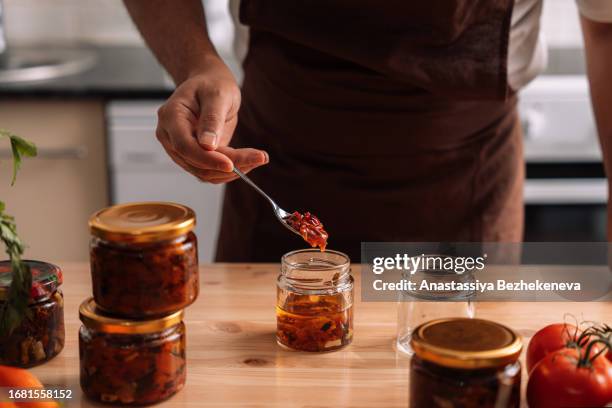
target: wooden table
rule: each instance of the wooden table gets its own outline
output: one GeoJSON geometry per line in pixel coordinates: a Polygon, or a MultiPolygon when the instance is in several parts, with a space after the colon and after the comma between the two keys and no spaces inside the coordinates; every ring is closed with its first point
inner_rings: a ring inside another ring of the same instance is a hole
{"type": "MultiPolygon", "coordinates": [[[[275,343],[275,281],[280,266],[273,264],[216,264],[201,267],[201,291],[198,300],[186,311],[188,369],[187,384],[183,390],[160,406],[169,407],[318,407],[407,407],[409,359],[394,351],[397,312],[395,303],[360,302],[359,267],[352,268],[356,279],[355,336],[352,345],[342,351],[320,354],[301,353],[283,350],[275,343]]],[[[65,297],[66,345],[61,354],[50,362],[33,370],[43,383],[72,389],[75,396],[70,406],[97,406],[81,395],[79,386],[78,335],[78,305],[91,293],[89,267],[85,264],[62,264],[66,278],[63,287],[65,297]]],[[[479,303],[476,308],[478,317],[494,320],[512,327],[528,338],[538,329],[549,323],[562,321],[565,311],[589,320],[612,321],[612,303],[479,303]]]]}

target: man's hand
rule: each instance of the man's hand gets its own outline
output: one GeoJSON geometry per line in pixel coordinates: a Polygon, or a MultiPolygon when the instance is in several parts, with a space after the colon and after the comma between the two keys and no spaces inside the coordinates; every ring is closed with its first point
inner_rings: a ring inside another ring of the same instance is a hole
{"type": "Polygon", "coordinates": [[[158,112],[159,119],[156,135],[169,155],[177,164],[203,181],[214,183],[224,183],[234,179],[233,166],[247,172],[268,162],[268,153],[253,149],[233,149],[227,146],[235,130],[240,102],[240,91],[230,71],[220,58],[209,39],[201,0],[182,0],[178,2],[163,0],[124,0],[126,6],[143,37],[158,59],[173,78],[178,87],[173,94],[158,112]]]}
{"type": "Polygon", "coordinates": [[[232,171],[234,165],[245,173],[268,162],[267,152],[250,148],[236,149],[227,146],[236,127],[238,110],[240,105],[240,90],[228,69],[219,61],[216,67],[189,77],[175,91],[165,104],[159,109],[156,136],[172,159],[184,169],[202,180],[216,184],[228,182],[237,177],[232,171]]]}

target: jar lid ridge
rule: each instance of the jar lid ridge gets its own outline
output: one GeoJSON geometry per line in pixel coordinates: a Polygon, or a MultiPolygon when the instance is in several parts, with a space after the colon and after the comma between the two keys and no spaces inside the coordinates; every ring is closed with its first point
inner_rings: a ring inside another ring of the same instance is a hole
{"type": "Polygon", "coordinates": [[[446,367],[464,369],[473,369],[499,367],[517,361],[523,346],[521,336],[511,329],[498,323],[482,319],[466,318],[447,318],[429,321],[417,326],[414,330],[410,342],[415,354],[423,359],[446,367]]]}
{"type": "Polygon", "coordinates": [[[159,332],[176,325],[182,321],[184,313],[183,309],[163,317],[146,320],[134,320],[110,316],[104,313],[96,304],[92,296],[81,303],[79,310],[79,318],[86,327],[112,334],[145,334],[159,332]]]}
{"type": "Polygon", "coordinates": [[[178,237],[192,231],[196,223],[196,218],[193,210],[183,205],[169,202],[134,202],[107,207],[96,212],[89,218],[89,227],[92,235],[108,241],[127,243],[135,243],[154,242],[178,237]]]}

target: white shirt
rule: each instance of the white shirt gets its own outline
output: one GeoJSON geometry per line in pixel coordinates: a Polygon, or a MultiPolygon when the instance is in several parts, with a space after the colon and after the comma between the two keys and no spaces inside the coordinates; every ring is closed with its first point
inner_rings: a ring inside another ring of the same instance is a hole
{"type": "MultiPolygon", "coordinates": [[[[545,42],[540,30],[540,22],[544,0],[515,0],[511,23],[511,27],[508,54],[508,83],[516,91],[527,84],[545,69],[547,61],[547,55],[545,42]]],[[[612,22],[612,0],[576,0],[580,14],[592,20],[602,22],[612,22]]],[[[238,21],[238,12],[240,0],[230,0],[230,10],[235,26],[234,50],[239,61],[243,60],[247,52],[248,36],[248,29],[238,21]]],[[[547,0],[551,1],[568,1],[566,0],[547,0]]]]}
{"type": "MultiPolygon", "coordinates": [[[[546,44],[540,30],[540,22],[543,4],[543,0],[515,0],[512,18],[508,55],[508,83],[516,91],[527,84],[545,69],[547,60],[546,44]]],[[[601,22],[612,22],[612,0],[576,0],[580,13],[587,18],[601,22]]],[[[565,0],[548,0],[552,1],[567,1],[565,0]]]]}

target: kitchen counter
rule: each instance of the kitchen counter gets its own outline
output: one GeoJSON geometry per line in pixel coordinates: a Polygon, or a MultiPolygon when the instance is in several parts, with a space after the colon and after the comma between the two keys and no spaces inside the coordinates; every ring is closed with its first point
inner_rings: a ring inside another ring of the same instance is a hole
{"type": "MultiPolygon", "coordinates": [[[[396,325],[396,303],[360,302],[359,266],[352,267],[356,279],[355,334],[353,344],[341,351],[319,354],[293,352],[282,349],[275,343],[275,281],[280,267],[275,264],[214,264],[201,267],[201,290],[199,299],[186,311],[188,372],[186,388],[159,406],[168,407],[355,407],[406,407],[408,399],[409,359],[393,350],[396,325]]],[[[65,296],[66,346],[59,356],[47,363],[32,370],[44,384],[73,389],[73,397],[71,406],[98,406],[81,395],[79,385],[78,330],[78,305],[91,294],[89,267],[85,264],[60,264],[64,271],[63,291],[65,296]]],[[[588,320],[609,320],[612,315],[611,303],[478,303],[476,316],[501,322],[515,329],[527,338],[546,324],[562,321],[565,311],[588,320]]]]}
{"type": "Polygon", "coordinates": [[[97,57],[95,65],[90,69],[78,74],[42,81],[20,82],[9,84],[0,84],[0,97],[35,97],[39,98],[54,97],[67,97],[128,98],[132,99],[149,98],[166,99],[171,93],[174,86],[152,54],[147,48],[140,46],[81,46],[89,51],[93,51],[97,57]]]}

